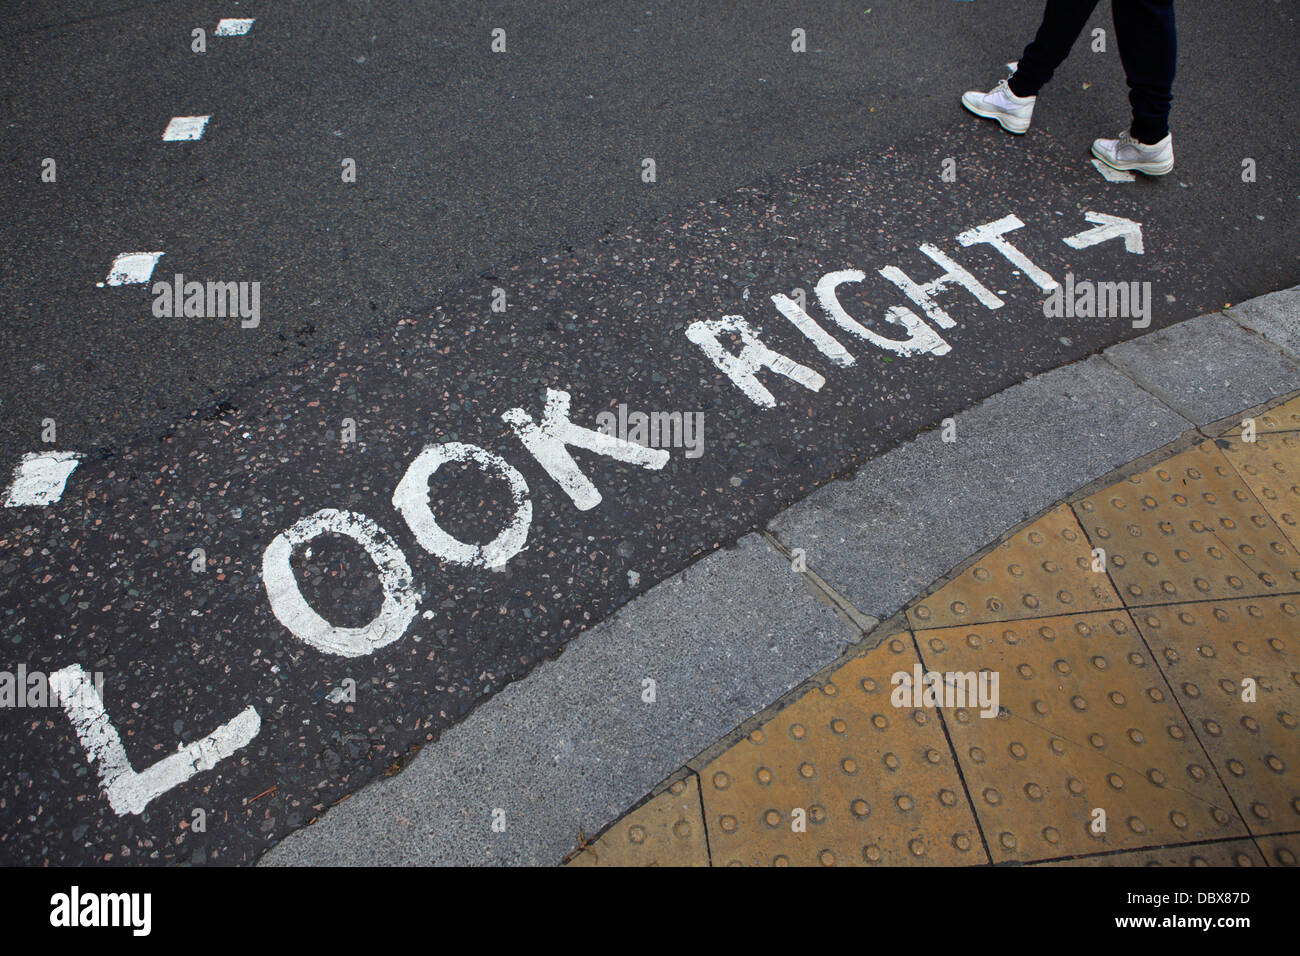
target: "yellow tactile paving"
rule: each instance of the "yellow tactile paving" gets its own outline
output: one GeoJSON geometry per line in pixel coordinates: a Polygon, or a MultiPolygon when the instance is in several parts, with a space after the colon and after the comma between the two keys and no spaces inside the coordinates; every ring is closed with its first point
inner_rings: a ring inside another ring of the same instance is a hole
{"type": "Polygon", "coordinates": [[[1228,440],[1224,449],[1225,455],[1256,497],[1259,502],[1286,536],[1294,548],[1300,548],[1300,432],[1258,436],[1254,442],[1228,440]]]}
{"type": "Polygon", "coordinates": [[[1257,842],[1266,860],[1270,866],[1286,867],[1294,867],[1300,864],[1300,835],[1291,834],[1290,835],[1259,837],[1257,842]]]}
{"type": "Polygon", "coordinates": [[[1205,442],[1076,503],[1075,511],[1094,546],[1105,549],[1109,572],[1128,606],[1300,591],[1300,556],[1214,442],[1205,442]]]}
{"type": "Polygon", "coordinates": [[[906,631],[839,668],[824,689],[812,690],[714,760],[699,774],[713,865],[832,865],[979,864],[988,862],[941,726],[933,710],[895,708],[890,704],[891,676],[898,671],[911,672],[918,659],[906,631]],[[805,832],[795,832],[800,809],[806,816],[805,832]]]}
{"type": "Polygon", "coordinates": [[[674,783],[666,790],[625,817],[570,861],[571,866],[708,866],[709,860],[701,813],[698,784],[694,774],[674,783]]]}
{"type": "Polygon", "coordinates": [[[1133,613],[1138,625],[1253,834],[1300,831],[1300,597],[1285,598],[1253,598],[1142,609],[1133,613]],[[1254,702],[1243,701],[1246,679],[1255,681],[1254,702]]]}
{"type": "Polygon", "coordinates": [[[1188,846],[1177,846],[1077,858],[1044,864],[1050,866],[1132,867],[1261,867],[1269,865],[1253,840],[1243,839],[1188,846]]]}
{"type": "Polygon", "coordinates": [[[1106,612],[925,631],[919,636],[926,669],[943,672],[995,671],[998,675],[1002,717],[984,718],[966,707],[944,712],[954,747],[995,862],[1037,859],[1247,835],[1227,796],[1125,612],[1106,612]],[[1105,832],[1092,832],[1097,808],[1105,812],[1105,832]]]}
{"type": "Polygon", "coordinates": [[[700,793],[695,804],[661,795],[621,821],[575,863],[665,863],[707,852],[713,865],[978,864],[1012,862],[1086,866],[1296,866],[1300,853],[1300,397],[1255,417],[1255,442],[1242,440],[1240,425],[1071,505],[1058,505],[906,612],[911,627],[848,660],[823,687],[806,692],[687,779],[700,793]],[[999,716],[982,718],[976,708],[909,700],[893,706],[891,676],[921,665],[934,672],[998,675],[999,716]],[[678,805],[693,807],[706,841],[668,839],[678,805]],[[628,850],[634,825],[649,845],[656,837],[676,853],[628,850]],[[1243,678],[1255,680],[1256,702],[1241,700],[1243,678]],[[1105,574],[1093,571],[1093,548],[1105,549],[1105,574]],[[1095,809],[1106,811],[1106,830],[1097,831],[1095,809]]]}
{"type": "Polygon", "coordinates": [[[1300,396],[1255,416],[1243,416],[1222,434],[1226,437],[1234,435],[1241,437],[1244,429],[1243,422],[1249,417],[1253,417],[1256,434],[1284,431],[1293,431],[1300,430],[1300,396]]]}
{"type": "Polygon", "coordinates": [[[909,622],[917,629],[1029,618],[1055,614],[1117,608],[1123,606],[1104,570],[1095,570],[1091,549],[1070,507],[1062,504],[1007,540],[958,577],[908,610],[909,622]]]}

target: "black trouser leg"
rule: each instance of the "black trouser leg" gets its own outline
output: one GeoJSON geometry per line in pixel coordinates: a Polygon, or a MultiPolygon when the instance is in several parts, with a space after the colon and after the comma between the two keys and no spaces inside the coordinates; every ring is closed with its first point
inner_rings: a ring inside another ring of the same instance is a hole
{"type": "Polygon", "coordinates": [[[1172,89],[1176,66],[1176,32],[1173,0],[1113,0],[1113,15],[1117,44],[1129,86],[1133,120],[1129,133],[1141,143],[1154,144],[1169,134],[1168,121],[1172,99],[1172,89]]]}
{"type": "MultiPolygon", "coordinates": [[[[1018,96],[1034,96],[1049,81],[1057,67],[1066,59],[1075,41],[1090,17],[1099,0],[1048,0],[1042,22],[1034,39],[1024,50],[1016,72],[1010,80],[1011,91],[1018,96]]],[[[1118,5],[1126,0],[1116,0],[1118,5]]]]}

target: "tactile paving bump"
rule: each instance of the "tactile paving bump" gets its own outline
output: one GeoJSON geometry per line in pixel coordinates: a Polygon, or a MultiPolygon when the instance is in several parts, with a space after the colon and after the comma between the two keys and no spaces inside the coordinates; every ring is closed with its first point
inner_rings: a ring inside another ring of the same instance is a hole
{"type": "Polygon", "coordinates": [[[1283,836],[1260,837],[1256,841],[1260,847],[1266,860],[1270,866],[1287,867],[1294,867],[1300,864],[1300,835],[1292,834],[1283,836]]]}
{"type": "Polygon", "coordinates": [[[943,711],[956,754],[995,862],[1042,860],[1087,853],[1246,836],[1246,830],[1137,633],[1126,613],[1106,612],[927,631],[918,636],[927,670],[943,672],[996,672],[1002,715],[986,718],[971,708],[957,707],[943,711]],[[1105,832],[1093,833],[1094,809],[1105,811],[1105,832]]]}
{"type": "Polygon", "coordinates": [[[1300,433],[1282,433],[1257,437],[1253,443],[1236,440],[1228,441],[1224,450],[1226,456],[1261,504],[1289,540],[1293,548],[1300,548],[1300,433]]]}
{"type": "Polygon", "coordinates": [[[1054,614],[1118,608],[1123,605],[1104,571],[1094,571],[1091,549],[1072,511],[1062,504],[1004,542],[940,590],[917,602],[907,613],[913,628],[919,629],[1047,616],[1054,614]]]}
{"type": "MultiPolygon", "coordinates": [[[[1253,417],[1256,434],[1300,430],[1300,396],[1253,417]]],[[[1246,420],[1249,416],[1242,415],[1240,420],[1222,434],[1226,437],[1235,436],[1242,437],[1243,427],[1241,422],[1246,420]]]]}
{"type": "Polygon", "coordinates": [[[1108,569],[1124,601],[1130,606],[1300,591],[1300,556],[1213,442],[1205,442],[1074,504],[1076,513],[1093,544],[1107,551],[1108,569]]]}
{"type": "Polygon", "coordinates": [[[1261,867],[1268,864],[1253,840],[1243,839],[1188,846],[1177,846],[1085,857],[1042,864],[1052,866],[1134,867],[1261,867]]]}
{"type": "Polygon", "coordinates": [[[1300,639],[1300,597],[1260,598],[1148,608],[1133,612],[1136,622],[1253,834],[1300,831],[1300,639]],[[1256,682],[1254,703],[1242,701],[1247,677],[1256,682]]]}
{"type": "Polygon", "coordinates": [[[825,688],[810,691],[711,762],[699,775],[713,865],[829,865],[983,864],[988,862],[940,723],[933,710],[891,707],[891,675],[900,671],[911,673],[917,659],[909,634],[902,632],[836,670],[825,688]],[[796,833],[797,809],[806,813],[806,831],[796,833]]]}
{"type": "Polygon", "coordinates": [[[689,775],[620,820],[570,862],[571,866],[709,866],[709,859],[700,806],[698,783],[694,775],[689,775]]]}

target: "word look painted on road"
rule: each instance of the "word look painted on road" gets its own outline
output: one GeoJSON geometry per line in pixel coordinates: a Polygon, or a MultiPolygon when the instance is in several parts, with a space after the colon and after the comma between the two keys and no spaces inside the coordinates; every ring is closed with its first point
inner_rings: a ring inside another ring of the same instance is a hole
{"type": "MultiPolygon", "coordinates": [[[[405,553],[391,535],[366,515],[327,508],[305,517],[271,540],[263,555],[263,582],[273,614],[294,636],[322,652],[349,657],[364,656],[403,637],[421,602],[405,553]],[[313,610],[300,591],[290,560],[294,548],[328,532],[350,538],[363,547],[376,566],[384,597],[381,608],[368,624],[353,628],[334,626],[313,610]]],[[[523,476],[503,457],[478,445],[455,442],[428,445],[419,453],[397,485],[392,501],[419,545],[432,556],[459,566],[500,568],[525,547],[533,515],[529,491],[523,476]],[[498,536],[483,546],[459,540],[440,526],[429,507],[428,480],[449,461],[470,464],[509,483],[515,511],[498,536]]],[[[903,338],[887,338],[848,314],[837,294],[841,286],[864,283],[867,274],[854,268],[827,272],[815,285],[815,298],[838,330],[867,345],[903,357],[925,354],[944,356],[952,349],[940,333],[958,324],[936,298],[950,287],[965,289],[981,306],[994,311],[1006,303],[936,245],[925,243],[919,249],[943,271],[937,278],[919,283],[895,266],[882,267],[878,273],[917,308],[895,305],[884,312],[883,320],[907,333],[903,338]]],[[[569,453],[572,446],[652,470],[664,468],[670,452],[650,447],[623,428],[610,428],[612,413],[603,412],[596,430],[570,420],[571,394],[548,387],[540,421],[522,407],[511,408],[501,416],[515,436],[580,511],[599,506],[602,495],[569,453]]],[[[767,346],[756,328],[739,314],[690,323],[684,334],[751,402],[761,408],[776,408],[778,400],[758,376],[765,369],[815,393],[827,383],[823,374],[767,346]],[[724,339],[740,343],[739,351],[730,350],[724,339]]],[[[960,246],[989,245],[1043,292],[1055,293],[1061,285],[1005,238],[1025,224],[1013,214],[958,234],[960,246]]],[[[770,296],[774,307],[831,363],[842,368],[854,366],[857,358],[795,300],[780,293],[770,296]]],[[[1063,240],[1070,248],[1085,248],[1113,238],[1123,239],[1129,252],[1143,254],[1140,223],[1089,211],[1084,217],[1096,227],[1063,240]]]]}
{"type": "MultiPolygon", "coordinates": [[[[393,644],[407,632],[421,601],[405,551],[386,530],[365,514],[324,507],[275,536],[263,552],[262,579],[272,613],[293,636],[324,654],[356,658],[393,644]],[[359,543],[376,566],[384,600],[374,618],[362,627],[339,627],[320,616],[303,597],[290,561],[294,550],[329,532],[359,543]]],[[[468,568],[501,569],[526,546],[533,518],[532,494],[523,476],[504,456],[475,444],[456,441],[426,445],[415,457],[393,491],[392,503],[418,545],[431,556],[468,568]],[[513,509],[496,536],[484,544],[462,541],[441,526],[430,508],[429,482],[441,467],[456,463],[507,483],[513,509]]],[[[140,814],[152,800],[248,745],[261,729],[261,718],[251,705],[204,737],[139,772],[131,766],[119,735],[105,711],[102,696],[80,665],[72,664],[49,676],[49,685],[66,712],[116,814],[140,814]]],[[[814,285],[818,305],[837,333],[852,343],[900,356],[947,355],[953,349],[941,334],[958,323],[936,299],[944,291],[963,289],[987,310],[1001,309],[1003,300],[937,246],[925,243],[919,251],[943,270],[938,277],[920,283],[892,264],[877,273],[911,304],[888,307],[882,319],[906,334],[896,338],[882,335],[849,314],[838,296],[842,286],[865,283],[867,274],[854,268],[827,272],[814,285]]],[[[606,418],[594,429],[572,421],[570,392],[547,388],[540,418],[521,406],[508,409],[501,417],[515,438],[581,512],[599,506],[602,493],[573,459],[571,447],[651,470],[664,469],[671,452],[636,439],[646,438],[606,418]]],[[[751,404],[767,410],[779,404],[759,374],[777,375],[812,393],[827,384],[823,374],[771,348],[743,315],[724,315],[719,319],[692,321],[684,334],[751,404]]],[[[20,464],[6,507],[56,502],[78,456],[61,453],[20,464]]],[[[1008,240],[1007,235],[1025,225],[1011,214],[957,235],[960,246],[988,245],[1045,294],[1061,286],[1008,240]]],[[[796,300],[779,292],[770,296],[771,305],[832,365],[847,369],[858,363],[855,355],[796,300]]],[[[1062,241],[1080,250],[1117,237],[1131,254],[1144,254],[1140,223],[1088,211],[1084,216],[1097,226],[1062,241]]],[[[160,253],[120,256],[107,283],[147,282],[160,253]]],[[[996,710],[996,684],[977,683],[975,698],[996,710]]],[[[179,275],[164,296],[174,309],[184,280],[179,275]]],[[[681,441],[667,444],[690,449],[683,417],[681,441]]],[[[203,304],[206,309],[210,289],[203,287],[203,304]]]]}

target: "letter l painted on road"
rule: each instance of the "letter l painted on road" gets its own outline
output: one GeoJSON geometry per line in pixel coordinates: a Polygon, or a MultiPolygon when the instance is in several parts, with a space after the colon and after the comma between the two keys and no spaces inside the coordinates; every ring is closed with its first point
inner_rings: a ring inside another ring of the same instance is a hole
{"type": "Polygon", "coordinates": [[[49,676],[49,685],[62,704],[92,765],[96,765],[102,786],[113,810],[120,816],[140,814],[153,799],[183,783],[201,771],[211,769],[221,760],[247,745],[259,732],[262,721],[252,705],[201,740],[182,747],[176,752],[138,773],[133,770],[118,733],[105,712],[102,700],[84,670],[75,663],[49,676]]]}

